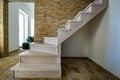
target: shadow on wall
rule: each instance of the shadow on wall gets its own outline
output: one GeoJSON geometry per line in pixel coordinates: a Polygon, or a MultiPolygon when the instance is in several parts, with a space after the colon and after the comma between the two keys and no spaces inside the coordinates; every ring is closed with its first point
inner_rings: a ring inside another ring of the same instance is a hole
{"type": "Polygon", "coordinates": [[[66,40],[63,42],[62,47],[62,57],[86,57],[85,50],[86,46],[86,42],[89,30],[88,27],[90,27],[89,24],[90,23],[87,24],[80,29],[71,36],[66,40]]]}
{"type": "Polygon", "coordinates": [[[93,20],[89,22],[75,33],[66,40],[63,42],[62,47],[62,57],[86,57],[88,56],[90,52],[88,51],[91,51],[92,52],[90,48],[93,48],[89,46],[94,44],[93,43],[91,39],[93,39],[96,35],[96,34],[100,27],[99,26],[104,16],[104,14],[106,10],[105,10],[103,11],[98,15],[96,15],[101,17],[97,19],[97,22],[93,20]],[[91,23],[94,23],[94,26],[91,25],[91,23]]]}
{"type": "MultiPolygon", "coordinates": [[[[107,9],[104,10],[99,14],[95,17],[89,22],[90,24],[89,30],[91,35],[96,35],[96,34],[98,31],[100,27],[101,21],[102,23],[103,18],[105,15],[105,13],[107,9]],[[99,16],[99,18],[95,18],[98,16],[99,16]],[[94,26],[91,24],[94,23],[94,26]]],[[[91,37],[91,36],[90,35],[90,37],[91,37]]]]}
{"type": "MultiPolygon", "coordinates": [[[[106,9],[104,10],[90,21],[89,23],[90,27],[89,26],[89,31],[87,39],[87,52],[86,53],[89,57],[89,53],[92,53],[93,47],[92,47],[94,44],[94,40],[96,37],[100,37],[96,35],[99,33],[99,29],[102,27],[100,25],[105,15],[105,13],[107,9],[106,9]],[[100,16],[99,17],[99,18],[96,17],[100,16]]],[[[109,31],[106,29],[103,30],[107,32],[109,31]]],[[[108,27],[106,26],[103,27],[106,28],[108,27]]],[[[102,39],[101,38],[101,40],[102,40],[102,39]]],[[[102,44],[102,43],[101,42],[101,44],[102,44]]],[[[98,46],[99,46],[99,45],[98,44],[98,46]]]]}

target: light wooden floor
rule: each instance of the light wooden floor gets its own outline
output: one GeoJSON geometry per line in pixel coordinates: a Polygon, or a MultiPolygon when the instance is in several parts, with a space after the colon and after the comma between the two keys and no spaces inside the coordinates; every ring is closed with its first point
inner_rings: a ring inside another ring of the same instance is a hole
{"type": "Polygon", "coordinates": [[[102,68],[90,60],[88,59],[81,59],[73,58],[75,59],[71,58],[73,59],[69,58],[63,58],[62,61],[62,73],[63,71],[62,76],[62,80],[120,80],[120,79],[117,78],[111,74],[107,71],[102,68]]]}
{"type": "MultiPolygon", "coordinates": [[[[88,59],[72,58],[62,58],[62,76],[61,80],[120,80],[120,79],[117,78],[105,70],[103,69],[99,66],[94,63],[90,60],[88,59]]],[[[12,75],[9,69],[12,65],[16,64],[18,60],[18,56],[16,55],[21,51],[16,51],[18,52],[15,52],[11,55],[7,57],[3,58],[0,59],[0,80],[13,80],[12,75]]],[[[29,79],[25,78],[27,79],[15,79],[18,80],[60,80],[58,79],[29,79]]]]}

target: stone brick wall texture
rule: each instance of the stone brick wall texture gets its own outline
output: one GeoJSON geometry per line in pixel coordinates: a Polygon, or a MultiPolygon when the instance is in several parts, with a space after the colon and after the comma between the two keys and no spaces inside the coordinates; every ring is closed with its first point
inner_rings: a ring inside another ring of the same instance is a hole
{"type": "Polygon", "coordinates": [[[57,28],[64,27],[66,23],[69,19],[73,19],[76,14],[80,11],[84,9],[90,2],[95,1],[93,0],[35,0],[35,41],[38,42],[39,42],[39,39],[40,41],[42,37],[56,37],[57,35],[57,28]]]}
{"type": "Polygon", "coordinates": [[[4,41],[3,36],[3,2],[4,1],[0,0],[0,57],[3,53],[3,39],[4,41]]]}
{"type": "Polygon", "coordinates": [[[6,0],[0,0],[0,57],[3,57],[8,55],[8,1],[6,0]]]}
{"type": "Polygon", "coordinates": [[[7,0],[10,2],[34,2],[34,0],[7,0]]]}
{"type": "Polygon", "coordinates": [[[8,49],[9,51],[8,47],[9,49],[8,45],[8,41],[9,43],[8,38],[8,0],[4,0],[3,7],[3,21],[4,31],[3,29],[4,33],[4,56],[7,56],[8,54],[8,49]]]}

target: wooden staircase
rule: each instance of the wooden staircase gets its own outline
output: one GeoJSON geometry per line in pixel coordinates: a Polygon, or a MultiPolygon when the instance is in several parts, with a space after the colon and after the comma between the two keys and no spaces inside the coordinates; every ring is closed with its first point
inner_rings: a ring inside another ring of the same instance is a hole
{"type": "Polygon", "coordinates": [[[64,28],[59,28],[58,31],[58,37],[44,37],[44,42],[43,44],[33,43],[30,44],[30,50],[24,52],[19,54],[19,62],[17,64],[10,68],[10,69],[13,73],[13,77],[16,78],[61,78],[61,43],[64,41],[73,34],[87,23],[98,14],[105,9],[108,5],[108,0],[95,0],[94,2],[89,4],[84,10],[79,12],[72,20],[68,20],[64,28]]]}
{"type": "Polygon", "coordinates": [[[57,46],[55,45],[47,44],[43,44],[31,43],[30,46],[30,50],[28,50],[19,54],[19,62],[14,66],[10,68],[12,69],[10,69],[13,73],[13,77],[16,78],[61,78],[61,65],[60,58],[61,58],[59,54],[57,54],[57,46]]]}

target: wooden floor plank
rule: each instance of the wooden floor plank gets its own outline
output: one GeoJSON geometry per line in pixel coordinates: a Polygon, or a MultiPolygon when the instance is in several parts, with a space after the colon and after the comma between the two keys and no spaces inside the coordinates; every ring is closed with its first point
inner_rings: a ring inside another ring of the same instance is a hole
{"type": "MultiPolygon", "coordinates": [[[[32,79],[27,78],[21,79],[15,79],[18,80],[120,80],[120,79],[119,79],[115,76],[110,73],[104,69],[102,68],[98,65],[91,61],[92,60],[81,58],[83,59],[77,58],[62,58],[62,78],[60,79],[37,79],[39,78],[34,79],[36,78],[32,79]]],[[[13,52],[15,53],[7,57],[3,58],[0,59],[0,80],[13,80],[12,74],[9,69],[10,69],[11,66],[18,62],[18,58],[17,54],[20,53],[19,51],[17,52],[13,52]]]]}

